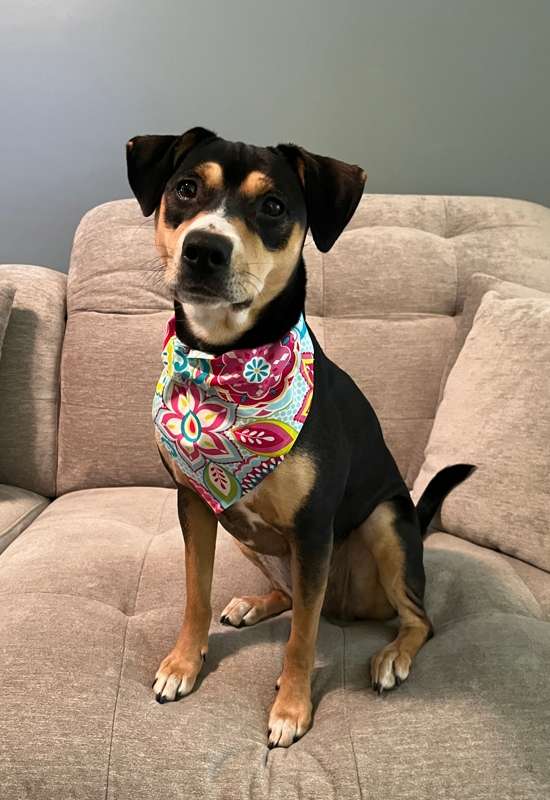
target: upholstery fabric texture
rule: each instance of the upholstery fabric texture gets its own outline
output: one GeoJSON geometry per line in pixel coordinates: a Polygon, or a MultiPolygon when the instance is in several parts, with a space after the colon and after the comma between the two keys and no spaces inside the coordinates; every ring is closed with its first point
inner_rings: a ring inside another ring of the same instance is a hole
{"type": "Polygon", "coordinates": [[[474,464],[478,469],[448,496],[441,508],[441,521],[444,529],[480,544],[500,550],[544,569],[550,570],[550,504],[549,499],[550,447],[550,296],[543,298],[503,299],[493,290],[484,296],[467,339],[448,378],[426,450],[426,459],[414,487],[414,497],[418,498],[432,476],[445,466],[458,462],[474,464]]]}
{"type": "MultiPolygon", "coordinates": [[[[540,275],[550,273],[550,210],[529,202],[499,198],[483,198],[365,195],[347,229],[328,254],[318,252],[309,236],[304,251],[308,276],[307,319],[330,357],[350,372],[373,405],[381,421],[386,439],[409,487],[418,473],[438,402],[441,379],[455,332],[455,314],[461,312],[469,276],[480,271],[536,287],[540,275]]],[[[170,478],[159,461],[151,434],[150,401],[158,375],[158,356],[172,305],[162,282],[162,269],[154,244],[153,219],[144,220],[135,200],[110,201],[88,212],[79,225],[73,246],[67,293],[68,318],[62,365],[58,493],[97,486],[132,485],[170,485],[170,478]],[[104,355],[113,340],[120,346],[106,362],[104,355]],[[131,349],[136,356],[130,363],[124,355],[131,349]]]]}
{"type": "Polygon", "coordinates": [[[441,400],[447,378],[457,358],[472,327],[474,319],[484,296],[488,291],[494,291],[499,297],[506,298],[539,297],[545,297],[550,290],[550,271],[535,272],[529,279],[532,284],[538,284],[532,288],[508,281],[504,281],[493,276],[480,273],[473,274],[468,283],[462,312],[457,318],[457,324],[456,335],[452,344],[442,377],[440,389],[440,400],[441,400]]]}
{"type": "Polygon", "coordinates": [[[48,504],[48,499],[29,491],[12,486],[0,484],[0,553],[17,537],[48,504]]]}
{"type": "Polygon", "coordinates": [[[13,287],[6,283],[0,283],[0,358],[5,333],[11,312],[15,291],[13,287]]]}
{"type": "Polygon", "coordinates": [[[0,281],[10,283],[16,290],[8,327],[5,335],[0,363],[0,482],[17,486],[47,497],[53,497],[56,493],[58,413],[59,409],[59,366],[65,323],[66,275],[51,269],[21,265],[1,265],[0,270],[0,281]]]}
{"type": "Polygon", "coordinates": [[[550,685],[546,677],[550,650],[549,623],[534,595],[505,557],[441,532],[427,540],[428,610],[437,631],[416,660],[410,679],[397,691],[380,698],[368,689],[368,659],[394,636],[393,625],[371,622],[339,626],[322,619],[313,683],[314,727],[289,750],[266,750],[266,723],[291,619],[288,613],[250,628],[232,630],[218,623],[219,613],[232,596],[266,590],[264,578],[220,528],[212,599],[213,617],[208,657],[196,691],[176,704],[158,705],[151,694],[152,675],[177,636],[185,598],[182,542],[177,517],[175,491],[151,486],[78,491],[56,499],[0,557],[0,641],[5,642],[0,682],[3,701],[0,722],[0,791],[3,799],[76,797],[80,800],[152,800],[266,798],[350,799],[395,797],[428,800],[438,797],[541,800],[550,788],[547,739],[550,722],[550,685]]]}
{"type": "MultiPolygon", "coordinates": [[[[40,513],[0,555],[0,800],[456,800],[541,800],[550,797],[550,681],[550,574],[535,566],[438,529],[426,539],[427,608],[436,632],[416,658],[409,679],[396,691],[379,698],[368,687],[368,659],[395,637],[395,621],[337,625],[321,619],[313,683],[314,727],[290,749],[267,750],[266,726],[290,626],[290,612],[240,631],[218,623],[220,613],[232,596],[265,592],[266,580],[220,527],[212,596],[213,615],[208,656],[195,691],[178,703],[156,704],[150,687],[157,667],[176,641],[185,602],[184,553],[174,490],[156,452],[150,411],[165,327],[172,311],[154,246],[151,220],[143,220],[135,201],[115,201],[92,210],[83,218],[75,238],[67,289],[67,326],[65,331],[65,276],[38,268],[10,267],[0,273],[17,291],[0,364],[0,482],[24,487],[45,497],[4,485],[0,491],[0,530],[22,528],[40,506],[40,513]]],[[[489,198],[366,196],[343,236],[330,253],[320,254],[307,238],[308,321],[329,356],[350,372],[377,410],[388,442],[410,486],[418,473],[438,403],[441,379],[451,351],[471,274],[481,272],[543,290],[550,271],[550,210],[522,201],[489,198]]],[[[491,473],[485,520],[503,493],[497,477],[491,473]]],[[[538,520],[530,518],[524,542],[539,541],[538,520]]],[[[515,544],[514,519],[498,533],[515,544]]]]}

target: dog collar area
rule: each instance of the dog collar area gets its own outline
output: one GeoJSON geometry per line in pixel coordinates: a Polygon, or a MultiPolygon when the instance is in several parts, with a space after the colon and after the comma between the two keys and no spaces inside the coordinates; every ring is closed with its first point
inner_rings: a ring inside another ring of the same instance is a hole
{"type": "Polygon", "coordinates": [[[275,469],[294,446],[309,412],[314,388],[314,347],[302,314],[296,325],[276,342],[258,347],[233,350],[217,356],[191,349],[177,338],[174,316],[168,322],[162,355],[163,367],[154,395],[152,412],[154,422],[164,454],[175,461],[191,486],[216,514],[220,514],[254,488],[275,469]]]}

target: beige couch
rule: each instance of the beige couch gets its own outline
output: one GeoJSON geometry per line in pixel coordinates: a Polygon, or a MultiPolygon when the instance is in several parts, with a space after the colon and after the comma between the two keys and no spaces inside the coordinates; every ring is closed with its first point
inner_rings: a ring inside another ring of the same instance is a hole
{"type": "MultiPolygon", "coordinates": [[[[437,633],[418,656],[409,682],[382,699],[368,689],[367,664],[370,656],[393,636],[391,625],[376,623],[339,626],[322,620],[313,686],[314,728],[289,750],[266,750],[266,720],[289,626],[289,614],[241,631],[222,627],[216,617],[232,595],[260,591],[264,581],[222,531],[219,537],[213,598],[214,617],[208,661],[197,690],[177,704],[157,705],[150,690],[154,672],[176,637],[184,601],[183,554],[174,494],[155,451],[149,412],[154,384],[160,370],[161,339],[170,308],[156,264],[151,221],[142,220],[135,201],[116,201],[87,213],[76,234],[69,276],[39,267],[7,266],[0,273],[18,289],[0,363],[0,543],[7,548],[0,556],[0,800],[144,800],[269,798],[406,800],[543,799],[550,796],[550,575],[527,564],[438,531],[427,539],[427,606],[437,633]]],[[[481,271],[548,291],[550,287],[550,210],[522,201],[483,198],[370,196],[364,199],[347,231],[329,254],[322,255],[307,242],[309,319],[330,357],[352,373],[377,410],[388,441],[410,486],[417,475],[437,404],[440,381],[470,274],[481,271]]]]}

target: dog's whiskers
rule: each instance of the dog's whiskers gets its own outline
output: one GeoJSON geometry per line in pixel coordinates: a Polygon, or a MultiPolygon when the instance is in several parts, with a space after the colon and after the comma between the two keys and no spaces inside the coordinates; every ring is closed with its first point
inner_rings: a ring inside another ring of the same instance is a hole
{"type": "Polygon", "coordinates": [[[245,280],[258,294],[261,290],[263,285],[261,279],[249,270],[243,270],[238,274],[244,284],[245,280]]]}

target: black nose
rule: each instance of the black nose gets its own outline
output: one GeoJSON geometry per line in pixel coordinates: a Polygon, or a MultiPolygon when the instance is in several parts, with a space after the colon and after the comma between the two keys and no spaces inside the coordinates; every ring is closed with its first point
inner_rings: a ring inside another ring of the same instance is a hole
{"type": "Polygon", "coordinates": [[[227,267],[230,263],[233,246],[231,240],[224,236],[217,234],[199,230],[189,232],[184,239],[182,255],[184,261],[191,269],[216,269],[227,267]]]}

